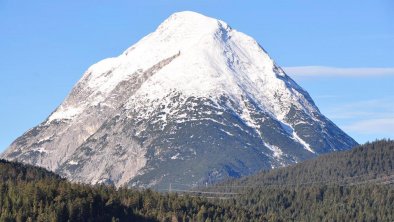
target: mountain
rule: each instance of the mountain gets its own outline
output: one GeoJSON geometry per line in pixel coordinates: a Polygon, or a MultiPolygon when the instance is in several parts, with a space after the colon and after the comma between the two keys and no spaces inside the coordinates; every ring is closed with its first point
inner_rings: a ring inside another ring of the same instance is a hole
{"type": "Polygon", "coordinates": [[[152,33],[143,38],[119,56],[103,60],[93,65],[86,71],[65,100],[45,121],[16,139],[1,156],[6,159],[19,161],[43,167],[74,181],[94,184],[99,183],[113,184],[117,186],[145,186],[166,185],[172,182],[200,184],[210,183],[230,177],[249,175],[260,170],[280,167],[299,162],[327,152],[350,149],[357,143],[320,112],[309,95],[277,66],[264,49],[252,38],[233,29],[224,22],[192,12],[179,12],[170,16],[152,33]]]}

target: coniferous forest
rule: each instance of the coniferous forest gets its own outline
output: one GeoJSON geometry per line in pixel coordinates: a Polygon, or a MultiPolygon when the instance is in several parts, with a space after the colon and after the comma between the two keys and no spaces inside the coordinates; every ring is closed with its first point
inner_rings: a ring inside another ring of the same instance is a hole
{"type": "Polygon", "coordinates": [[[230,198],[220,199],[211,199],[201,196],[192,196],[181,193],[160,193],[148,189],[140,190],[133,188],[119,188],[103,185],[94,186],[69,182],[55,174],[40,168],[2,160],[0,164],[0,221],[392,221],[394,221],[394,187],[393,182],[394,140],[382,140],[357,147],[349,151],[328,154],[293,166],[265,172],[238,180],[232,180],[204,189],[233,192],[239,194],[230,198]]]}

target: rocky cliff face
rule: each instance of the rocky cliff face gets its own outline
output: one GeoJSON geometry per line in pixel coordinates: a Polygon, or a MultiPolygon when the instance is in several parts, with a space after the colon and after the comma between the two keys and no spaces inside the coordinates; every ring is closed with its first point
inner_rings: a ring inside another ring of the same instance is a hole
{"type": "Polygon", "coordinates": [[[198,184],[215,181],[228,177],[237,177],[250,174],[259,170],[283,166],[307,159],[323,153],[351,148],[356,142],[320,113],[310,96],[278,67],[256,41],[244,34],[233,29],[224,22],[192,12],[180,12],[172,15],[159,26],[157,30],[142,39],[119,56],[101,61],[88,69],[63,103],[41,124],[22,135],[3,153],[1,157],[44,167],[75,181],[90,183],[109,183],[117,185],[144,186],[164,185],[173,182],[198,184]]]}

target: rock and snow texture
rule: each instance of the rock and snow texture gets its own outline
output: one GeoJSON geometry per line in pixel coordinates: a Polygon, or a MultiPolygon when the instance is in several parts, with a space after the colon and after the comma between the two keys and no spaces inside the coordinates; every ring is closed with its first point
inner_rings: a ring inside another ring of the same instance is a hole
{"type": "Polygon", "coordinates": [[[356,142],[320,113],[309,95],[282,71],[253,38],[233,29],[224,22],[192,12],[180,12],[172,15],[159,26],[156,31],[146,36],[118,57],[106,59],[95,64],[88,69],[63,103],[41,124],[22,135],[2,154],[3,158],[38,165],[61,174],[74,181],[90,183],[109,183],[119,186],[144,186],[165,185],[171,182],[202,184],[226,178],[247,175],[260,170],[288,165],[323,153],[351,148],[356,142]]]}

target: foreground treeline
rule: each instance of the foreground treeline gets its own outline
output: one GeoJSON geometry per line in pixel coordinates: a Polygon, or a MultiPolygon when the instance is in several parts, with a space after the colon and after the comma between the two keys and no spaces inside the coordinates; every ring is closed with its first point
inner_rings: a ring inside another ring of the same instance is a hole
{"type": "Polygon", "coordinates": [[[199,197],[183,196],[179,194],[168,194],[158,193],[150,190],[118,189],[108,186],[93,186],[71,183],[44,169],[0,160],[0,221],[199,221],[345,221],[394,221],[394,186],[383,180],[372,180],[375,176],[388,175],[393,166],[394,141],[383,140],[361,146],[351,151],[328,155],[298,165],[268,172],[264,172],[253,177],[238,181],[234,181],[212,188],[219,192],[225,189],[239,193],[234,199],[214,200],[199,197]],[[322,179],[336,180],[350,176],[355,177],[347,183],[313,183],[322,179]],[[312,182],[308,185],[305,181],[312,182]]]}
{"type": "Polygon", "coordinates": [[[204,199],[198,197],[180,196],[176,194],[162,194],[149,190],[139,191],[135,189],[118,189],[108,186],[93,186],[71,183],[44,169],[0,160],[0,221],[125,221],[246,221],[257,217],[243,209],[238,209],[229,204],[213,204],[204,199]]]}

